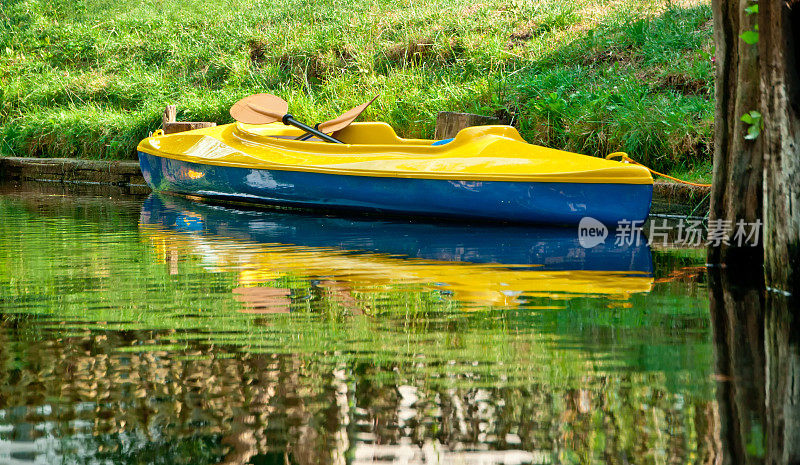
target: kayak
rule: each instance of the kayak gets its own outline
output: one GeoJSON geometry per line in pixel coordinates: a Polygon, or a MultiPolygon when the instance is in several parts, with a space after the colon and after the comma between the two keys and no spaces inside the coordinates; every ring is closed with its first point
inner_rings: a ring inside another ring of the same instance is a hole
{"type": "Polygon", "coordinates": [[[153,190],[222,201],[296,208],[316,208],[443,218],[455,218],[547,224],[574,225],[587,216],[607,225],[615,225],[621,221],[643,221],[648,216],[654,181],[649,171],[641,166],[572,153],[528,144],[511,126],[480,126],[463,129],[451,140],[401,139],[388,124],[380,122],[353,123],[334,134],[340,143],[329,143],[316,138],[299,140],[305,133],[300,129],[277,122],[257,125],[237,122],[230,124],[167,135],[157,132],[139,143],[138,152],[144,178],[153,190]]]}

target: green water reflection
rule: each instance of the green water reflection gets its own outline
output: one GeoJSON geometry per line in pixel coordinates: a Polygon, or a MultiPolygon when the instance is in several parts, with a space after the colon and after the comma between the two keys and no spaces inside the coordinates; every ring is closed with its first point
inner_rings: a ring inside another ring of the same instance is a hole
{"type": "Polygon", "coordinates": [[[320,218],[270,212],[240,212],[173,199],[120,199],[12,191],[0,197],[0,377],[0,461],[16,463],[382,463],[401,459],[411,463],[624,463],[705,462],[717,452],[713,359],[703,254],[691,251],[652,252],[645,248],[586,252],[548,231],[320,218]]]}

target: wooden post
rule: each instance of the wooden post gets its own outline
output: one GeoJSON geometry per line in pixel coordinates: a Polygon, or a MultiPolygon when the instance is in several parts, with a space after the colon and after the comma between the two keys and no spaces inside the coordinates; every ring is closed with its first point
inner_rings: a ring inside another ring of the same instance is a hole
{"type": "Polygon", "coordinates": [[[212,122],[180,122],[176,121],[176,105],[166,105],[162,119],[162,129],[165,134],[175,133],[216,126],[216,123],[212,122]]]}
{"type": "Polygon", "coordinates": [[[216,126],[216,123],[212,122],[173,122],[171,123],[167,123],[163,128],[164,134],[168,134],[182,132],[197,129],[212,127],[216,126]]]}
{"type": "Polygon", "coordinates": [[[435,138],[438,140],[455,137],[458,132],[462,129],[473,126],[490,125],[501,124],[498,118],[467,113],[445,112],[438,112],[435,133],[435,138]]]}
{"type": "Polygon", "coordinates": [[[176,122],[176,105],[167,105],[164,112],[162,120],[162,126],[166,126],[169,122],[170,123],[176,122]]]}

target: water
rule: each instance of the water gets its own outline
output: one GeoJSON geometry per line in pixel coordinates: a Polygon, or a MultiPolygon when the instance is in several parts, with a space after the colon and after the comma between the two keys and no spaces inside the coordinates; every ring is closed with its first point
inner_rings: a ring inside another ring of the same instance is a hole
{"type": "Polygon", "coordinates": [[[720,414],[703,250],[650,250],[646,245],[579,247],[575,230],[447,224],[440,225],[237,210],[168,197],[124,198],[68,193],[54,187],[29,190],[5,186],[0,205],[0,463],[264,464],[269,463],[701,463],[720,456],[720,414]]]}

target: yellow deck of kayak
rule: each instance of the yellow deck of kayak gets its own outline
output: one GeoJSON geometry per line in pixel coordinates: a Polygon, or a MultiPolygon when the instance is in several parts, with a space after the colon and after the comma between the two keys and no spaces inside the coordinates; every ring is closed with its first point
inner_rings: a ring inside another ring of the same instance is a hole
{"type": "Polygon", "coordinates": [[[292,139],[302,134],[300,130],[278,123],[257,126],[237,123],[167,135],[156,134],[142,141],[137,150],[151,155],[204,164],[259,169],[300,171],[347,175],[458,180],[636,184],[653,184],[652,176],[644,167],[532,145],[525,142],[514,128],[507,126],[479,126],[461,130],[453,141],[443,145],[433,146],[431,140],[399,138],[388,124],[379,122],[354,123],[335,135],[345,144],[334,144],[318,141],[297,141],[292,139]]]}

